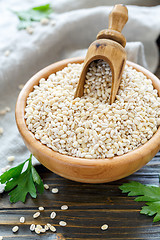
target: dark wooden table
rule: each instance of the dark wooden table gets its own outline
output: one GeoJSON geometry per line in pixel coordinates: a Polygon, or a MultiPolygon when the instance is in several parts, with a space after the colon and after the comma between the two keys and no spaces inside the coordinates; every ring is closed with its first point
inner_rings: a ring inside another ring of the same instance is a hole
{"type": "MultiPolygon", "coordinates": [[[[49,191],[47,189],[43,195],[38,195],[38,198],[33,200],[29,196],[25,204],[22,203],[10,204],[7,193],[0,194],[0,234],[6,240],[21,239],[30,239],[37,240],[42,239],[46,240],[63,239],[71,239],[80,240],[85,239],[90,240],[109,239],[113,240],[140,239],[160,240],[160,222],[156,223],[152,223],[152,218],[140,214],[140,210],[143,203],[134,202],[133,197],[128,197],[119,190],[118,188],[121,184],[130,180],[139,181],[144,184],[152,184],[159,185],[160,163],[160,152],[149,163],[137,172],[126,178],[115,182],[103,184],[86,184],[78,183],[64,179],[51,172],[41,165],[36,167],[45,183],[49,184],[50,188],[56,187],[59,189],[59,193],[53,194],[49,191]],[[29,227],[32,223],[44,225],[49,222],[53,224],[57,229],[56,233],[48,232],[44,234],[38,235],[30,231],[29,227]],[[36,212],[39,206],[44,206],[45,210],[38,219],[33,219],[32,215],[36,212]],[[17,234],[13,234],[11,230],[14,225],[19,225],[20,228],[17,234]],[[56,211],[57,215],[55,219],[51,220],[49,216],[52,211],[56,211]],[[19,224],[19,219],[22,215],[26,218],[26,222],[23,224],[19,224]],[[108,230],[102,232],[101,227],[104,223],[109,225],[108,230]],[[67,222],[67,226],[63,227],[59,226],[59,221],[63,220],[67,222]],[[69,209],[64,211],[59,208],[65,204],[69,205],[69,209]]],[[[160,68],[159,68],[156,75],[160,77],[160,68]]]]}

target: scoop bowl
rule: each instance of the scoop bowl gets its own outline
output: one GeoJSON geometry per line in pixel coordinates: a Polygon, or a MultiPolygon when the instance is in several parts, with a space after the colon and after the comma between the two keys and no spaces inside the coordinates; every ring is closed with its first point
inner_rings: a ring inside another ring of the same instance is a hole
{"type": "MultiPolygon", "coordinates": [[[[36,158],[41,163],[46,167],[55,173],[59,175],[68,179],[80,182],[89,183],[102,183],[114,181],[128,176],[136,171],[142,167],[153,158],[160,149],[160,127],[150,140],[140,147],[130,152],[123,155],[114,157],[109,159],[90,159],[80,158],[64,155],[54,151],[43,144],[33,136],[35,135],[32,132],[28,130],[24,117],[25,113],[26,100],[30,92],[32,92],[34,86],[39,84],[39,80],[43,78],[47,79],[49,75],[63,69],[65,67],[70,63],[82,63],[84,60],[84,58],[77,57],[79,58],[73,58],[60,61],[50,65],[37,73],[27,82],[21,91],[19,95],[17,100],[15,112],[16,122],[20,133],[26,145],[29,150],[36,158]]],[[[158,90],[158,94],[160,97],[160,82],[158,78],[153,74],[144,68],[134,63],[127,61],[127,65],[131,66],[138,71],[142,72],[145,75],[152,80],[154,88],[158,90]]]]}

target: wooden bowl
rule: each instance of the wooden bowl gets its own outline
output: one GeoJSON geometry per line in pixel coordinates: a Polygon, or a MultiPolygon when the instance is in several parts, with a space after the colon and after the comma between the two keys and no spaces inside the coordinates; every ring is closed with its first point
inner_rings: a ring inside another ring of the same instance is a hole
{"type": "MultiPolygon", "coordinates": [[[[91,183],[102,183],[109,182],[123,178],[133,173],[139,169],[152,159],[155,155],[160,149],[160,127],[150,140],[140,147],[128,153],[121,156],[117,156],[109,159],[88,159],[73,157],[61,154],[52,150],[45,145],[43,145],[40,141],[35,139],[34,134],[30,131],[28,129],[25,122],[24,115],[27,97],[32,90],[34,85],[38,85],[41,78],[48,78],[49,75],[58,71],[66,67],[68,63],[82,63],[84,59],[79,57],[80,58],[65,59],[67,60],[60,61],[48,66],[37,73],[26,83],[24,87],[21,91],[17,100],[15,112],[16,116],[16,120],[19,131],[27,147],[34,156],[46,167],[57,174],[68,179],[80,182],[91,183]]],[[[127,64],[130,66],[143,73],[152,80],[154,88],[156,88],[160,97],[160,83],[158,78],[150,72],[142,67],[134,63],[128,61],[127,64]]]]}

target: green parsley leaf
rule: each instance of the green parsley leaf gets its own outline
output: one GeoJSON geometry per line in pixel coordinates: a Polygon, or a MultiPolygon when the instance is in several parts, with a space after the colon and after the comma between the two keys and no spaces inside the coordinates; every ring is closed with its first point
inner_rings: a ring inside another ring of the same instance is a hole
{"type": "Polygon", "coordinates": [[[32,165],[31,168],[33,180],[35,182],[37,189],[40,194],[42,194],[44,190],[44,186],[42,181],[39,175],[36,170],[32,165]]]}
{"type": "Polygon", "coordinates": [[[45,4],[47,5],[44,5],[36,7],[23,11],[13,11],[18,17],[20,21],[19,26],[18,24],[18,29],[21,30],[21,29],[25,29],[29,26],[31,26],[32,22],[35,21],[39,21],[44,18],[49,18],[49,16],[53,11],[50,4],[45,4]]]}
{"type": "Polygon", "coordinates": [[[29,159],[28,159],[21,164],[7,171],[0,176],[0,183],[4,184],[5,183],[6,184],[5,189],[5,191],[10,191],[9,194],[10,198],[10,202],[13,203],[20,201],[25,202],[27,194],[29,193],[30,194],[32,198],[36,198],[37,194],[36,189],[41,194],[43,193],[44,189],[43,183],[39,175],[36,170],[32,165],[32,154],[31,154],[29,159]],[[23,173],[23,170],[25,163],[28,164],[26,169],[23,173]]]}
{"type": "Polygon", "coordinates": [[[0,176],[0,182],[3,184],[8,181],[12,178],[15,178],[19,176],[22,171],[24,165],[26,161],[25,162],[13,168],[12,168],[4,173],[0,176]]]}
{"type": "Polygon", "coordinates": [[[141,214],[145,214],[146,215],[151,216],[155,215],[153,222],[155,222],[160,221],[160,187],[156,186],[146,185],[144,185],[140,183],[135,181],[132,181],[128,183],[125,183],[118,188],[123,191],[121,192],[124,193],[128,193],[128,196],[140,196],[133,199],[136,201],[146,201],[146,205],[148,206],[143,206],[141,211],[140,212],[141,214]]]}

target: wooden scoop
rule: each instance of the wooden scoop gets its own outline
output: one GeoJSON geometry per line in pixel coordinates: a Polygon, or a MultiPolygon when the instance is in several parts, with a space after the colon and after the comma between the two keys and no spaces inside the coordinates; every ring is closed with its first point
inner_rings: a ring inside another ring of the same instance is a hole
{"type": "Polygon", "coordinates": [[[126,44],[126,40],[124,36],[123,36],[121,32],[124,26],[128,19],[128,11],[125,5],[124,5],[118,4],[120,5],[115,5],[115,6],[109,16],[109,28],[105,30],[100,31],[97,36],[97,40],[95,41],[89,46],[87,54],[85,58],[83,67],[74,97],[82,97],[84,93],[84,87],[86,75],[89,66],[91,62],[95,60],[102,59],[107,62],[110,66],[112,73],[112,85],[110,99],[110,103],[111,105],[114,101],[120,85],[121,78],[126,61],[126,52],[124,48],[126,44]]]}

